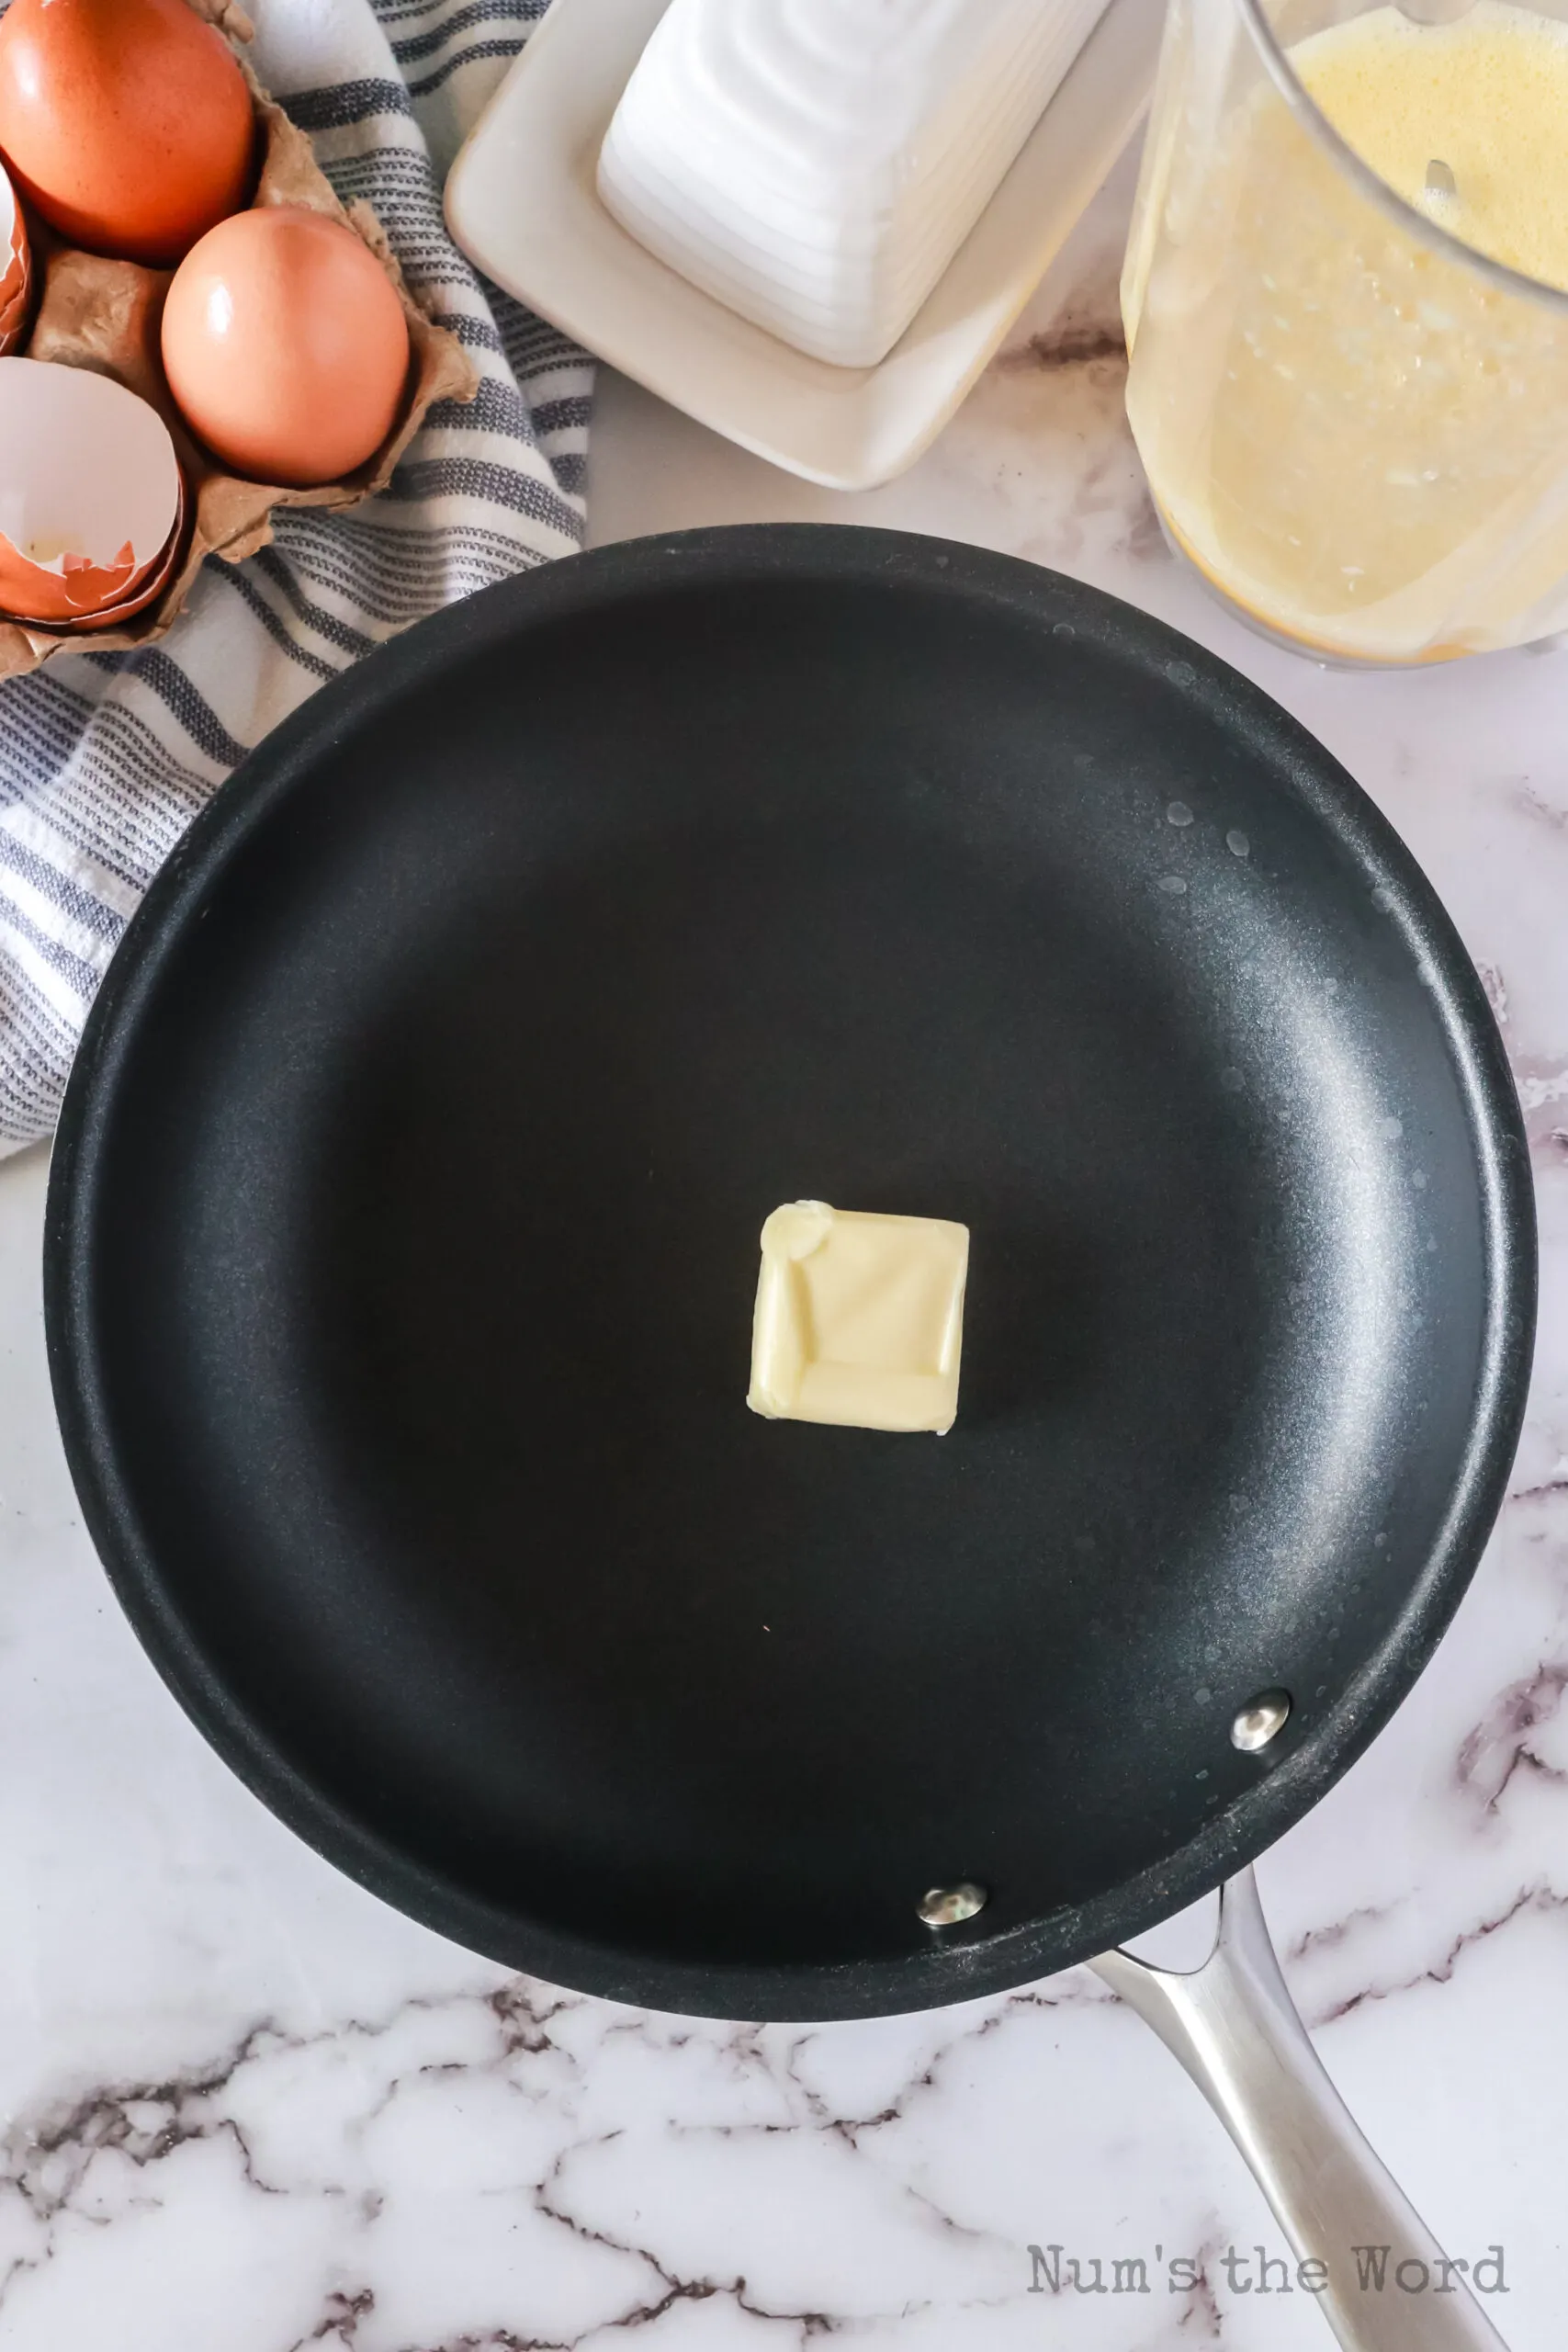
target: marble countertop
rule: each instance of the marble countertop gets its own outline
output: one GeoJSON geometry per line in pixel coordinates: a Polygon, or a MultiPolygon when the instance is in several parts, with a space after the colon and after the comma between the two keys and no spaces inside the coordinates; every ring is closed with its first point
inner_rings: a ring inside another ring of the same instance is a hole
{"type": "MultiPolygon", "coordinates": [[[[81,1527],[52,1423],[40,1330],[38,1260],[46,1161],[33,1151],[0,1171],[0,2352],[787,2352],[824,2336],[891,2352],[1154,2352],[1220,2343],[1236,2352],[1312,2352],[1330,2340],[1308,2295],[1259,2290],[1258,2249],[1283,2250],[1259,2195],[1208,2110],[1151,2035],[1084,1972],[964,2009],[850,2026],[756,2029],[649,2017],[509,1976],[389,1912],[293,1839],[226,1773],[168,1698],[118,1613],[81,1527]],[[1051,2293],[1028,2249],[1055,2245],[1084,2265],[1145,2258],[1150,2294],[1051,2293]]],[[[590,491],[595,537],[784,514],[878,522],[975,540],[1076,573],[1153,610],[1250,673],[1320,736],[1379,800],[1437,881],[1488,982],[1530,1120],[1543,1231],[1543,1319],[1532,1408],[1510,1498],[1477,1581],[1416,1693],[1346,1781],[1259,1866],[1263,1894],[1293,1988],[1336,2082],[1451,2256],[1492,2260],[1490,2312],[1515,2352],[1562,2342],[1568,2130],[1568,649],[1509,655],[1415,676],[1328,673],[1250,639],[1164,552],[1123,422],[1113,276],[1128,188],[1120,173],[958,420],[915,472],[875,494],[834,497],[770,471],[611,378],[603,388],[590,491]]]]}

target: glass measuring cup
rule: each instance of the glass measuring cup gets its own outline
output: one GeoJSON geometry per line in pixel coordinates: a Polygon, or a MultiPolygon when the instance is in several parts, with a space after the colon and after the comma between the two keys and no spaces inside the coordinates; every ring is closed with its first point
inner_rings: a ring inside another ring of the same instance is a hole
{"type": "MultiPolygon", "coordinates": [[[[1404,202],[1358,157],[1309,95],[1298,70],[1303,43],[1371,12],[1359,0],[1172,0],[1121,291],[1130,354],[1128,413],[1167,534],[1224,597],[1269,634],[1332,660],[1409,663],[1531,641],[1568,626],[1568,294],[1484,256],[1450,232],[1466,199],[1445,159],[1433,156],[1416,203],[1404,202]]],[[[1463,0],[1406,0],[1411,67],[1467,13],[1463,0]]]]}

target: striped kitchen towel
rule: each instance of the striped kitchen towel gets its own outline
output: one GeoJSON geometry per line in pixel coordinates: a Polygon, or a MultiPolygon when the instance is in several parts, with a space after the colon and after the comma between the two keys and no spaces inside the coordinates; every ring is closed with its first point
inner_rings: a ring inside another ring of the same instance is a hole
{"type": "Polygon", "coordinates": [[[123,654],[76,653],[0,684],[0,1156],[51,1131],[86,1010],[132,910],[186,825],[241,757],[323,681],[427,612],[579,545],[592,368],[584,355],[471,271],[444,232],[439,185],[457,143],[548,0],[245,0],[258,36],[251,54],[258,74],[307,133],[340,196],[371,202],[413,288],[468,348],[482,376],[475,402],[434,408],[383,495],[345,514],[280,511],[275,543],[239,567],[209,560],[175,628],[160,643],[123,654]]]}

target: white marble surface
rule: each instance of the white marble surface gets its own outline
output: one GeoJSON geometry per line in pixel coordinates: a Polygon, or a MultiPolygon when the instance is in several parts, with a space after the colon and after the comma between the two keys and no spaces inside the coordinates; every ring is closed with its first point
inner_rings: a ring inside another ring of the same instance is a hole
{"type": "MultiPolygon", "coordinates": [[[[0,2352],[514,2352],[637,2343],[642,2352],[784,2352],[826,2335],[895,2352],[1153,2352],[1219,2342],[1237,2352],[1295,2352],[1329,2340],[1306,2296],[1242,2292],[1221,2256],[1279,2243],[1257,2192],[1204,2107],[1147,2031],[1081,1973],[965,2010],[848,2027],[752,2030],[644,2017],[514,1979],[400,1919],[299,1846],[224,1772],[165,1695],[118,1614],[83,1534],[55,1437],[44,1374],[37,1266],[45,1161],[36,1151],[0,1171],[0,2352]],[[1143,2298],[1031,2294],[1031,2242],[1084,2257],[1200,2257],[1201,2284],[1143,2298]]],[[[1122,423],[1110,292],[1122,189],[1107,198],[1011,347],[921,468],[878,494],[840,500],[774,475],[612,381],[604,394],[591,492],[599,537],[704,520],[807,514],[883,521],[972,538],[1077,572],[1154,609],[1251,672],[1318,732],[1390,812],[1443,891],[1493,987],[1531,1119],[1545,1248],[1543,1333],[1529,1432],[1499,1532],[1454,1629],[1413,1699],[1349,1779],[1262,1864],[1264,1895],[1325,2063],[1450,2254],[1505,2246],[1506,2289],[1490,2307],[1515,2352],[1556,2352],[1567,2285],[1568,2032],[1568,651],[1508,656],[1416,677],[1327,674],[1249,640],[1164,557],[1122,423]]]]}

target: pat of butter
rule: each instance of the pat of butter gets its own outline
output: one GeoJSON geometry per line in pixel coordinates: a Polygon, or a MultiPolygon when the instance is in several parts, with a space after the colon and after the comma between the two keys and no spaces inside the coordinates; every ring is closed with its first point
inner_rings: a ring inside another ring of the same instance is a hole
{"type": "Polygon", "coordinates": [[[649,252],[731,310],[816,358],[856,368],[877,364],[904,333],[983,210],[1103,10],[1106,0],[671,0],[628,83],[602,146],[596,186],[606,209],[649,252]]]}
{"type": "Polygon", "coordinates": [[[839,1211],[820,1202],[803,1201],[776,1208],[762,1227],[748,1406],[761,1416],[896,1431],[946,1432],[955,1419],[969,1232],[962,1224],[921,1217],[839,1211]]]}

